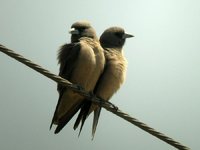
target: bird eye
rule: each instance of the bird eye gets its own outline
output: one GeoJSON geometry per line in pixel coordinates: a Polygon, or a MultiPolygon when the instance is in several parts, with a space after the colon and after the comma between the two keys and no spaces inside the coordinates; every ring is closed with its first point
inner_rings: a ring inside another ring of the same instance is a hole
{"type": "Polygon", "coordinates": [[[122,38],[123,34],[120,32],[116,32],[115,35],[120,38],[122,38]]]}
{"type": "Polygon", "coordinates": [[[81,33],[82,32],[87,28],[84,27],[82,27],[78,29],[81,33]]]}

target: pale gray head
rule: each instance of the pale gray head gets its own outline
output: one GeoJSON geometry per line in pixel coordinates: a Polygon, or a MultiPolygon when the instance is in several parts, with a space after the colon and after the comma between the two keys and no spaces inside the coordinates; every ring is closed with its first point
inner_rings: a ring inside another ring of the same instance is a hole
{"type": "Polygon", "coordinates": [[[128,38],[134,37],[133,35],[125,33],[124,29],[120,27],[111,27],[107,29],[102,33],[102,34],[100,38],[100,42],[102,47],[105,48],[114,48],[121,49],[123,46],[127,37],[128,38]]]}
{"type": "Polygon", "coordinates": [[[96,33],[92,26],[91,26],[89,22],[85,21],[78,21],[80,22],[76,22],[73,24],[72,25],[70,30],[69,33],[72,34],[71,37],[71,42],[78,42],[81,37],[86,37],[91,38],[97,40],[98,40],[96,33]]]}

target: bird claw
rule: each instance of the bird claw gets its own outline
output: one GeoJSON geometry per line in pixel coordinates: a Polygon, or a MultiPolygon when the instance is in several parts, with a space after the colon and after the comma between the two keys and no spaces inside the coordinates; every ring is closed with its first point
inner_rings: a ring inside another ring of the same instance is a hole
{"type": "Polygon", "coordinates": [[[114,109],[115,109],[116,112],[118,109],[119,108],[110,102],[106,102],[108,105],[114,109]]]}
{"type": "Polygon", "coordinates": [[[92,102],[101,103],[97,98],[95,94],[93,92],[89,92],[90,96],[90,98],[92,102]]]}
{"type": "Polygon", "coordinates": [[[119,108],[110,102],[96,96],[93,92],[89,92],[91,101],[94,102],[98,103],[99,107],[102,107],[103,104],[113,108],[113,110],[114,108],[116,112],[118,109],[119,108]]]}
{"type": "Polygon", "coordinates": [[[92,92],[94,91],[90,91],[89,94],[91,98],[91,99],[95,99],[96,97],[94,93],[92,92]]]}
{"type": "Polygon", "coordinates": [[[118,107],[113,104],[112,103],[101,98],[99,98],[99,102],[101,107],[103,103],[104,104],[108,106],[113,108],[113,110],[114,108],[116,112],[118,109],[118,107]]]}
{"type": "Polygon", "coordinates": [[[79,91],[83,91],[85,89],[81,86],[83,85],[77,84],[76,85],[76,86],[79,91]]]}

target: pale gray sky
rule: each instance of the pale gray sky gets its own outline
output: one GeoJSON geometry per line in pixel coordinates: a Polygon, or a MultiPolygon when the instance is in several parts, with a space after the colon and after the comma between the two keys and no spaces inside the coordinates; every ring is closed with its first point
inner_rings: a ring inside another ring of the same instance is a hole
{"type": "MultiPolygon", "coordinates": [[[[59,0],[55,1],[43,0],[0,0],[0,43],[10,48],[57,74],[59,66],[57,64],[56,56],[59,46],[69,41],[69,36],[68,31],[72,23],[79,20],[89,20],[99,35],[107,28],[111,26],[119,26],[124,27],[127,32],[135,35],[135,38],[128,39],[124,48],[124,52],[128,61],[128,72],[126,82],[117,94],[112,98],[112,102],[121,109],[159,131],[160,131],[195,150],[200,147],[200,122],[199,118],[200,114],[200,40],[200,1],[196,0],[125,0],[121,1],[111,0],[110,1],[104,0],[99,1],[89,0],[82,1],[74,0],[59,0]]],[[[0,52],[0,149],[5,150],[24,150],[47,149],[51,150],[82,149],[110,150],[135,149],[139,150],[150,149],[160,149],[164,150],[175,149],[170,146],[120,118],[103,109],[96,134],[95,139],[91,142],[91,132],[92,116],[87,120],[81,136],[78,139],[78,132],[72,130],[74,119],[64,128],[60,134],[54,136],[53,131],[49,131],[49,127],[58,98],[58,94],[56,90],[56,83],[34,71],[4,54],[0,52]]]]}

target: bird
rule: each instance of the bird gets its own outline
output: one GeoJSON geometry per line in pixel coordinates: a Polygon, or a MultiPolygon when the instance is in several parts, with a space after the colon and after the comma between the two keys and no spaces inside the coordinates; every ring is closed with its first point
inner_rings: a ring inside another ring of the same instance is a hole
{"type": "MultiPolygon", "coordinates": [[[[123,51],[122,49],[124,45],[127,38],[135,37],[133,35],[125,33],[124,29],[120,27],[115,26],[109,28],[104,31],[100,37],[100,43],[104,50],[104,53],[106,61],[103,73],[101,75],[94,89],[93,93],[99,98],[107,101],[110,100],[114,93],[116,93],[124,82],[126,76],[127,62],[126,58],[124,56],[123,51]]],[[[101,110],[101,107],[92,103],[93,102],[89,101],[83,105],[74,125],[74,129],[76,129],[82,120],[82,127],[84,122],[88,115],[92,112],[94,112],[94,115],[92,129],[92,138],[93,140],[95,134],[101,110]]]]}
{"type": "MultiPolygon", "coordinates": [[[[103,71],[105,64],[105,59],[103,49],[100,44],[98,38],[94,29],[88,21],[78,21],[73,23],[69,32],[71,35],[71,43],[65,44],[59,49],[58,54],[58,63],[60,64],[59,75],[60,76],[66,79],[82,88],[88,92],[92,92],[99,78],[103,71]]],[[[59,95],[58,102],[51,122],[50,129],[51,129],[53,124],[56,125],[55,134],[59,133],[63,128],[71,119],[78,111],[85,102],[84,100],[85,98],[79,94],[59,84],[58,83],[57,88],[59,95]]]]}

